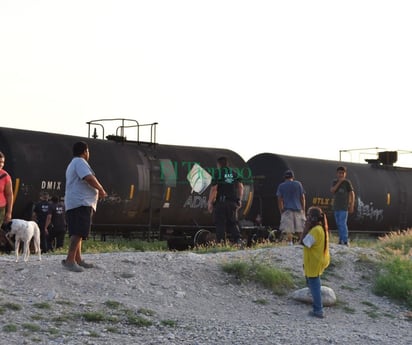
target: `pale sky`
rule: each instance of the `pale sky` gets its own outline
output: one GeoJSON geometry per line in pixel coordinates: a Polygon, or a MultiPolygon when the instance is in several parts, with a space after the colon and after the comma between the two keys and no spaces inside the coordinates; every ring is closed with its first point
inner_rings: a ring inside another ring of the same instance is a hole
{"type": "MultiPolygon", "coordinates": [[[[161,0],[92,0],[70,1],[48,0],[0,0],[0,126],[87,136],[86,121],[103,118],[129,118],[144,123],[158,122],[157,142],[168,144],[230,148],[247,160],[257,153],[268,152],[314,158],[339,159],[339,150],[378,147],[393,150],[412,150],[410,119],[412,108],[412,1],[337,1],[327,0],[323,1],[161,0]]],[[[400,155],[400,161],[412,167],[412,154],[400,155]]]]}

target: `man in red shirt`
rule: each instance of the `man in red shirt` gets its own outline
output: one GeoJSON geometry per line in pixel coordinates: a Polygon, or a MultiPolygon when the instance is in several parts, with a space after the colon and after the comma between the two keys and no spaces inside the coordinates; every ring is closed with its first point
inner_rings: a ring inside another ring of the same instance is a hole
{"type": "Polygon", "coordinates": [[[5,156],[0,150],[0,225],[4,223],[8,223],[12,219],[13,199],[12,181],[10,175],[3,169],[5,162],[5,156]]]}

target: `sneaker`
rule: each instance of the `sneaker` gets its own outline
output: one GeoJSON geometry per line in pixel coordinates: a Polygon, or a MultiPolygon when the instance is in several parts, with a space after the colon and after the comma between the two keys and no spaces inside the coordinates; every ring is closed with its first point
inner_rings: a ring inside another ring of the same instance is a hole
{"type": "Polygon", "coordinates": [[[87,269],[92,268],[96,267],[95,266],[94,264],[90,263],[88,263],[82,260],[83,261],[81,261],[77,264],[82,267],[87,269]]]}
{"type": "Polygon", "coordinates": [[[316,313],[312,311],[310,311],[309,314],[309,316],[320,318],[322,319],[326,317],[325,316],[323,313],[319,314],[321,313],[316,313]]]}
{"type": "Polygon", "coordinates": [[[67,269],[70,271],[75,272],[83,272],[84,270],[84,268],[80,266],[76,263],[69,263],[65,261],[67,260],[62,260],[62,265],[67,269]]]}

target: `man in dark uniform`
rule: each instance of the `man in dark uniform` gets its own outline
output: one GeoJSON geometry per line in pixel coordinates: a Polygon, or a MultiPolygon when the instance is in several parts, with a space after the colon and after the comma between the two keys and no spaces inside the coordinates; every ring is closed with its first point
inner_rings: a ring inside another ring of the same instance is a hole
{"type": "Polygon", "coordinates": [[[40,240],[41,250],[43,254],[49,251],[48,244],[48,229],[46,224],[46,220],[50,212],[49,194],[43,190],[40,194],[40,201],[36,203],[33,210],[33,214],[32,219],[37,222],[40,230],[40,240]]]}
{"type": "Polygon", "coordinates": [[[237,211],[241,205],[241,200],[243,196],[243,184],[240,177],[238,175],[229,165],[226,157],[220,157],[217,161],[217,168],[214,172],[209,196],[208,207],[209,212],[213,213],[213,217],[216,228],[216,237],[217,243],[223,242],[225,239],[225,232],[227,231],[231,236],[231,241],[236,244],[240,243],[240,231],[237,222],[237,211]]]}
{"type": "Polygon", "coordinates": [[[66,230],[65,209],[64,203],[59,200],[57,196],[53,196],[51,199],[52,203],[50,205],[50,211],[47,217],[46,222],[46,226],[49,230],[48,243],[48,248],[52,251],[54,247],[57,249],[62,248],[64,244],[64,238],[66,230]]]}

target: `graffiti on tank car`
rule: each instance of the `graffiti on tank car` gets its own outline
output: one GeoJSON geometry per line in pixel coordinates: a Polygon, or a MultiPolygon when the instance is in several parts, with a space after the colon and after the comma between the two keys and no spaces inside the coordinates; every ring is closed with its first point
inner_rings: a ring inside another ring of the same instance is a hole
{"type": "Polygon", "coordinates": [[[373,202],[369,202],[369,204],[364,203],[359,197],[357,200],[357,206],[356,213],[357,217],[360,221],[369,220],[378,223],[383,221],[383,209],[378,209],[373,206],[373,202]]]}
{"type": "Polygon", "coordinates": [[[53,190],[57,191],[61,190],[62,181],[49,181],[43,180],[41,183],[41,190],[53,190]]]}
{"type": "Polygon", "coordinates": [[[194,209],[199,208],[207,208],[207,200],[206,196],[194,195],[190,195],[185,202],[183,206],[183,208],[190,208],[194,209]]]}

